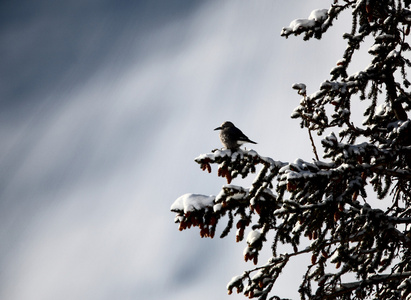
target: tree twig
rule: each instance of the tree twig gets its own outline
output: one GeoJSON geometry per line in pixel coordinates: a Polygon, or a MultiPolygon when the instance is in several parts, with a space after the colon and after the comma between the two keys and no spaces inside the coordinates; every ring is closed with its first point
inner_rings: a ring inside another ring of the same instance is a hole
{"type": "Polygon", "coordinates": [[[313,148],[313,151],[315,155],[317,161],[319,161],[319,158],[315,144],[311,133],[311,129],[308,128],[309,137],[313,148]]]}

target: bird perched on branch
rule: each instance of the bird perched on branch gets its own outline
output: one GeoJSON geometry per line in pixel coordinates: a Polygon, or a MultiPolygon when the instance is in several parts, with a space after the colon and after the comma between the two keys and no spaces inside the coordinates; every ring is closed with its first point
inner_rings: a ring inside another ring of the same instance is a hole
{"type": "Polygon", "coordinates": [[[215,130],[221,130],[219,135],[222,143],[225,148],[235,150],[239,148],[242,144],[247,143],[257,144],[257,143],[251,140],[239,129],[231,122],[229,121],[225,121],[221,126],[214,129],[215,130]]]}

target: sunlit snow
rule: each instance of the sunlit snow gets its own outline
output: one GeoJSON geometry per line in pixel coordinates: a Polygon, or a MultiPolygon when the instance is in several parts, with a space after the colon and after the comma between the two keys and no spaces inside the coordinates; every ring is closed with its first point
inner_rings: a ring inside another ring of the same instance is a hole
{"type": "Polygon", "coordinates": [[[171,205],[170,210],[175,212],[184,211],[184,213],[203,209],[207,207],[213,206],[215,196],[208,196],[188,193],[181,196],[171,205]]]}

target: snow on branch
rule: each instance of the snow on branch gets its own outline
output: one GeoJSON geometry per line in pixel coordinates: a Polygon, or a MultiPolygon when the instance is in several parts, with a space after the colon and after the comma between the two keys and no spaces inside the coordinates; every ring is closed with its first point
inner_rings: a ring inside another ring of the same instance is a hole
{"type": "Polygon", "coordinates": [[[317,9],[312,11],[307,19],[296,19],[291,22],[289,26],[283,28],[281,32],[281,36],[287,37],[292,34],[299,35],[305,32],[304,40],[307,40],[314,36],[315,38],[320,39],[322,35],[332,24],[332,22],[337,16],[344,7],[338,6],[333,6],[329,9],[317,9]]]}
{"type": "MultiPolygon", "coordinates": [[[[217,175],[226,179],[227,183],[215,197],[195,194],[186,194],[178,198],[170,208],[176,215],[175,222],[179,224],[179,231],[194,227],[199,227],[201,237],[214,237],[217,225],[226,221],[220,237],[226,237],[232,229],[236,229],[235,239],[237,243],[245,239],[246,245],[243,252],[244,260],[253,262],[257,266],[260,252],[267,241],[267,234],[273,231],[274,237],[271,247],[273,255],[269,262],[234,278],[227,286],[229,294],[235,289],[249,297],[265,298],[272,289],[278,277],[291,258],[306,253],[311,253],[311,260],[299,291],[304,295],[311,295],[309,284],[312,279],[320,284],[316,294],[328,294],[333,295],[341,289],[347,291],[348,286],[341,282],[341,276],[352,272],[360,274],[371,274],[384,271],[401,253],[392,249],[411,247],[411,239],[395,227],[400,224],[409,225],[410,212],[399,215],[372,208],[366,203],[361,204],[357,198],[358,194],[365,196],[365,174],[371,176],[381,161],[379,157],[386,154],[384,150],[366,143],[346,144],[339,142],[334,134],[330,134],[322,142],[328,156],[333,159],[329,162],[316,161],[310,162],[298,159],[290,164],[261,156],[254,150],[218,150],[198,156],[195,160],[203,171],[212,172],[212,165],[217,165],[217,175]],[[247,188],[232,183],[238,176],[245,177],[255,173],[255,179],[251,186],[247,188]],[[279,244],[291,245],[293,253],[277,253],[279,244]],[[333,273],[325,272],[326,263],[334,265],[337,271],[333,273]],[[300,244],[303,237],[312,242],[308,247],[300,244]]],[[[408,269],[407,265],[399,264],[397,268],[408,269]]],[[[380,276],[381,285],[386,283],[380,276]]]]}
{"type": "MultiPolygon", "coordinates": [[[[272,190],[272,181],[278,172],[286,163],[275,161],[269,158],[261,156],[256,152],[252,150],[245,150],[239,149],[235,151],[228,150],[216,150],[211,153],[201,155],[195,159],[202,169],[211,172],[211,164],[218,164],[218,176],[226,178],[228,184],[224,186],[217,196],[209,196],[194,194],[186,194],[178,198],[171,206],[171,211],[176,212],[175,222],[180,224],[179,229],[182,230],[195,226],[199,226],[201,237],[214,237],[216,225],[221,218],[228,212],[229,214],[229,221],[228,225],[221,235],[226,236],[232,227],[233,217],[230,211],[235,210],[241,217],[237,224],[237,230],[236,238],[238,242],[243,239],[245,229],[250,223],[251,215],[255,212],[258,214],[267,207],[276,205],[276,197],[272,190]],[[251,173],[255,173],[258,165],[262,166],[250,188],[245,188],[231,184],[232,180],[239,176],[244,178],[251,173]],[[247,208],[251,211],[246,212],[247,208]]],[[[254,259],[254,256],[247,258],[254,259]]]]}
{"type": "Polygon", "coordinates": [[[179,197],[171,207],[180,230],[198,226],[201,237],[214,237],[217,226],[223,225],[220,237],[226,237],[234,229],[236,242],[244,241],[243,260],[253,262],[256,267],[232,279],[226,287],[230,295],[234,289],[250,298],[269,299],[281,299],[277,296],[268,298],[278,277],[289,261],[298,256],[310,255],[299,289],[301,299],[363,299],[370,297],[381,299],[411,299],[411,122],[407,114],[411,109],[411,84],[407,77],[411,64],[408,37],[411,30],[411,1],[335,0],[329,9],[314,10],[307,19],[296,19],[281,31],[283,36],[304,34],[306,40],[312,37],[320,38],[342,11],[352,9],[352,30],[342,36],[347,43],[343,56],[331,70],[329,79],[323,81],[316,92],[309,94],[304,83],[293,84],[293,88],[303,97],[291,117],[300,119],[302,128],[308,129],[316,158],[311,161],[300,159],[290,162],[277,161],[251,150],[217,150],[198,156],[195,160],[202,170],[212,173],[214,167],[216,175],[224,179],[224,185],[215,196],[188,194],[179,197]],[[353,57],[366,38],[375,40],[366,54],[371,58],[368,67],[348,75],[348,69],[353,57]],[[319,159],[311,132],[327,135],[321,140],[323,157],[319,159]],[[364,120],[358,122],[352,115],[353,110],[359,108],[358,101],[368,106],[363,111],[364,120]],[[272,256],[267,262],[259,265],[260,252],[268,243],[272,256]],[[239,179],[254,176],[251,186],[245,187],[239,183],[239,179]],[[385,209],[371,207],[376,200],[384,201],[385,209]],[[355,276],[356,282],[347,282],[348,275],[355,276]]]}
{"type": "Polygon", "coordinates": [[[178,212],[184,212],[185,214],[190,213],[194,211],[204,210],[212,206],[215,198],[214,196],[207,196],[196,194],[186,194],[181,196],[174,202],[170,208],[171,211],[178,212]]]}
{"type": "Polygon", "coordinates": [[[220,236],[225,238],[232,229],[236,228],[235,240],[240,243],[246,235],[246,246],[243,251],[244,261],[251,261],[257,265],[259,255],[270,231],[275,232],[272,247],[273,255],[270,262],[233,279],[227,286],[229,293],[235,288],[249,297],[263,297],[271,291],[277,278],[291,257],[311,252],[311,262],[300,288],[302,293],[309,293],[309,283],[311,279],[319,282],[320,286],[317,292],[338,291],[339,277],[350,272],[366,272],[355,269],[361,264],[367,269],[366,274],[385,270],[399,253],[390,251],[396,247],[411,247],[411,238],[394,227],[399,224],[409,224],[410,214],[392,215],[378,209],[373,209],[367,204],[362,204],[356,199],[359,194],[365,196],[365,173],[369,176],[378,168],[379,156],[386,152],[365,142],[356,145],[339,142],[333,133],[321,141],[326,150],[325,154],[333,158],[331,162],[314,161],[310,162],[299,159],[291,163],[280,162],[261,156],[254,150],[218,150],[198,156],[195,160],[204,171],[212,172],[212,164],[217,165],[217,175],[226,179],[227,183],[216,196],[186,194],[178,198],[171,206],[171,210],[176,213],[175,223],[179,223],[179,231],[198,226],[200,230],[200,236],[213,238],[218,224],[222,223],[225,215],[227,223],[220,236]],[[231,183],[237,176],[245,177],[256,172],[255,179],[250,187],[246,188],[231,183]],[[291,245],[295,253],[276,253],[279,243],[291,245]],[[324,269],[327,261],[342,271],[334,273],[325,273],[324,269]],[[301,237],[312,241],[310,246],[300,247],[301,237]]]}

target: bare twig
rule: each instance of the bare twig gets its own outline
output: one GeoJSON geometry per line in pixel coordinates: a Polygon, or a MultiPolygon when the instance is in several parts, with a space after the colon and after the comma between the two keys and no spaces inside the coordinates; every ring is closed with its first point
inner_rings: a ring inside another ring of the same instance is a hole
{"type": "Polygon", "coordinates": [[[319,161],[319,158],[315,144],[311,133],[311,129],[308,129],[309,136],[313,149],[313,151],[315,155],[317,161],[319,161]]]}

